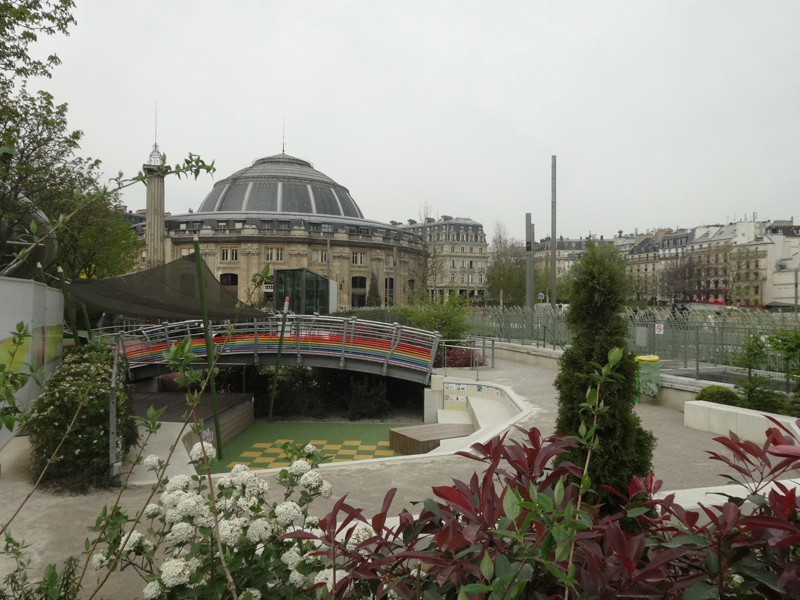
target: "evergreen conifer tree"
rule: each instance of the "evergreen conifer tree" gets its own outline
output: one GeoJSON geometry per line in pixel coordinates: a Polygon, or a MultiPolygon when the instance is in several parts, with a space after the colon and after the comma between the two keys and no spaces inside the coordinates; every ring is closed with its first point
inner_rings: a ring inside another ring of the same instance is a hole
{"type": "MultiPolygon", "coordinates": [[[[645,476],[652,472],[652,456],[656,440],[652,433],[643,429],[639,418],[635,412],[637,364],[634,355],[627,347],[628,327],[622,313],[630,287],[624,258],[613,245],[599,245],[590,241],[585,255],[575,264],[570,307],[566,315],[566,324],[573,336],[572,344],[559,360],[561,369],[554,383],[559,395],[556,431],[561,434],[578,435],[581,422],[580,405],[585,402],[587,389],[592,385],[591,373],[595,370],[590,361],[605,365],[610,350],[616,347],[623,348],[623,356],[613,371],[623,376],[622,380],[603,384],[599,397],[609,409],[598,418],[596,434],[599,446],[592,454],[588,472],[597,495],[590,502],[603,503],[612,508],[619,505],[619,498],[601,488],[603,484],[624,492],[634,475],[645,476]]],[[[581,466],[585,463],[587,449],[579,446],[563,457],[581,466]]]]}
{"type": "Polygon", "coordinates": [[[377,280],[375,276],[371,276],[370,278],[368,290],[366,299],[365,304],[369,307],[381,307],[381,299],[377,280]]]}

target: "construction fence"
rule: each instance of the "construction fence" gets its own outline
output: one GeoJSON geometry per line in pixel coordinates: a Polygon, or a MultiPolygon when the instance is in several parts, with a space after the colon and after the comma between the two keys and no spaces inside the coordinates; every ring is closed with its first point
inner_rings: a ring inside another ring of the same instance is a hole
{"type": "MultiPolygon", "coordinates": [[[[800,330],[800,319],[796,313],[773,313],[765,311],[727,309],[723,310],[699,310],[673,311],[668,309],[652,308],[641,310],[626,309],[625,316],[629,327],[628,347],[638,355],[656,355],[660,359],[662,372],[715,381],[732,382],[747,375],[746,370],[733,366],[734,358],[740,351],[747,337],[753,335],[768,336],[782,330],[800,330]]],[[[571,336],[565,324],[566,311],[553,309],[549,306],[537,306],[535,310],[528,308],[474,308],[468,316],[471,334],[540,347],[563,349],[571,343],[571,336]]],[[[761,369],[752,373],[772,379],[781,391],[791,391],[793,386],[788,374],[800,366],[791,364],[776,352],[770,351],[761,369]]]]}

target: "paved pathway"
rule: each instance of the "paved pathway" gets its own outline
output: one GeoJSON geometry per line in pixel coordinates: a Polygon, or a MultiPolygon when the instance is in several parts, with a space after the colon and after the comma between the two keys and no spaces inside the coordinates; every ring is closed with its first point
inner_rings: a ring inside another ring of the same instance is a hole
{"type": "MultiPolygon", "coordinates": [[[[403,507],[415,512],[412,502],[419,501],[431,496],[430,487],[450,484],[451,478],[468,479],[476,469],[481,469],[482,464],[456,455],[395,460],[366,464],[339,464],[321,469],[321,474],[334,485],[334,500],[347,492],[350,504],[367,509],[379,510],[385,491],[395,486],[398,490],[393,506],[398,513],[403,507]]],[[[653,431],[658,440],[654,461],[655,476],[664,482],[663,490],[723,485],[726,481],[717,474],[729,472],[721,462],[709,460],[705,451],[722,447],[712,440],[716,435],[683,427],[683,414],[667,408],[640,403],[636,408],[645,428],[653,431]]],[[[557,371],[497,359],[495,368],[481,372],[481,380],[491,381],[511,387],[516,394],[532,406],[533,412],[518,424],[525,428],[537,427],[546,435],[553,434],[557,412],[557,396],[553,384],[557,371]]],[[[317,507],[321,512],[329,506],[320,502],[317,507]]],[[[509,436],[520,437],[521,433],[513,429],[509,436]]]]}
{"type": "MultiPolygon", "coordinates": [[[[322,467],[322,475],[334,484],[334,500],[348,493],[349,504],[364,508],[368,515],[379,509],[386,491],[393,487],[399,488],[392,509],[395,514],[405,507],[415,513],[420,509],[411,503],[430,497],[430,486],[449,484],[452,477],[467,479],[480,464],[462,457],[443,456],[365,463],[340,464],[322,467]]],[[[65,556],[82,552],[87,526],[93,523],[103,505],[114,502],[117,493],[99,492],[84,496],[57,496],[47,492],[37,491],[10,528],[15,536],[31,544],[33,574],[40,573],[46,563],[60,560],[65,556]]],[[[657,477],[664,480],[664,490],[719,485],[725,482],[716,475],[723,472],[723,465],[707,459],[703,451],[714,448],[713,435],[684,428],[682,413],[651,405],[638,405],[637,410],[645,426],[656,434],[658,441],[654,464],[657,477]]],[[[552,385],[555,371],[498,359],[496,368],[481,372],[481,379],[509,386],[523,399],[532,405],[533,411],[520,425],[524,427],[538,427],[545,435],[553,432],[556,415],[556,395],[552,385]]],[[[31,488],[29,470],[27,438],[17,438],[0,453],[0,521],[4,524],[31,488]]],[[[106,598],[137,598],[143,583],[134,574],[114,574],[104,590],[106,598]]],[[[125,492],[122,503],[132,511],[145,501],[150,488],[136,487],[125,492]]],[[[332,500],[316,504],[314,512],[321,515],[331,506],[332,500]]],[[[0,573],[5,573],[10,565],[0,559],[0,573]]],[[[521,435],[514,430],[510,435],[521,435]]]]}

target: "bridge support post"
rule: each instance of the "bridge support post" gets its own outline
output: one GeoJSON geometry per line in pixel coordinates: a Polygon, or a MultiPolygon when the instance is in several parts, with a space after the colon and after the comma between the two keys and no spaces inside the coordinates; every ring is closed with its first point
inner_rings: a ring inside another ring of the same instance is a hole
{"type": "Polygon", "coordinates": [[[395,322],[393,325],[394,328],[392,334],[392,345],[390,351],[387,356],[384,362],[382,372],[383,376],[386,376],[388,372],[388,365],[399,343],[402,333],[402,326],[395,322]]]}
{"type": "Polygon", "coordinates": [[[254,366],[258,366],[259,362],[258,353],[258,332],[259,324],[257,319],[253,319],[254,327],[254,339],[253,358],[253,362],[254,366]]]}
{"type": "Polygon", "coordinates": [[[294,320],[295,326],[296,353],[296,362],[297,366],[302,366],[301,345],[301,331],[300,333],[301,321],[296,315],[294,320]]]}
{"type": "Polygon", "coordinates": [[[268,417],[268,422],[272,422],[272,416],[274,403],[278,382],[278,378],[285,328],[285,327],[289,304],[289,298],[287,295],[284,305],[281,328],[277,352],[275,369],[274,371],[273,386],[268,417]]]}
{"type": "Polygon", "coordinates": [[[214,354],[205,298],[202,268],[202,259],[200,254],[199,239],[195,235],[194,242],[195,259],[197,270],[199,297],[201,308],[209,374],[209,383],[211,390],[211,396],[217,446],[217,457],[222,460],[223,456],[222,440],[214,373],[214,354]]]}
{"type": "Polygon", "coordinates": [[[344,369],[345,363],[345,357],[347,334],[347,328],[348,322],[346,319],[343,323],[342,344],[339,365],[340,369],[344,369]]]}

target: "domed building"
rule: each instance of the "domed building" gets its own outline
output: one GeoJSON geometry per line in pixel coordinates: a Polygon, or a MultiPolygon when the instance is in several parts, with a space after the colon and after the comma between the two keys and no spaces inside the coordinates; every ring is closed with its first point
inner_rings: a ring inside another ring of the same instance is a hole
{"type": "MultiPolygon", "coordinates": [[[[259,159],[215,184],[196,212],[163,216],[163,178],[153,178],[148,183],[148,207],[142,265],[150,268],[193,252],[193,235],[199,236],[201,255],[222,284],[242,299],[253,275],[269,264],[272,273],[281,269],[305,268],[336,282],[338,309],[365,305],[370,276],[378,280],[382,303],[403,302],[415,286],[414,276],[422,253],[420,236],[396,226],[366,219],[347,188],[316,169],[310,162],[282,153],[259,159]],[[164,231],[163,251],[160,247],[158,230],[164,231]]],[[[145,170],[152,169],[154,151],[145,170]]]]}

